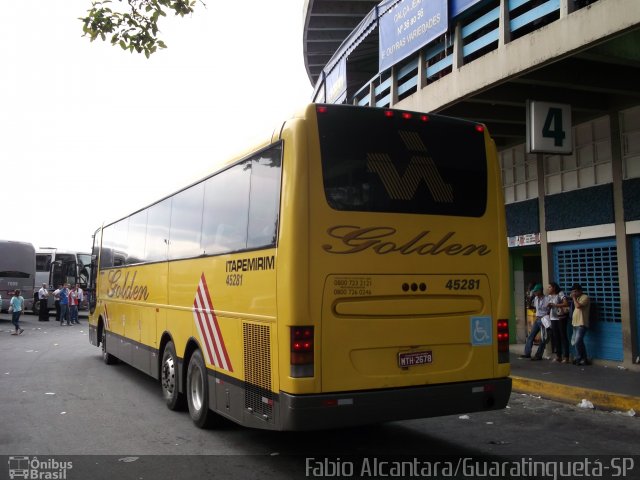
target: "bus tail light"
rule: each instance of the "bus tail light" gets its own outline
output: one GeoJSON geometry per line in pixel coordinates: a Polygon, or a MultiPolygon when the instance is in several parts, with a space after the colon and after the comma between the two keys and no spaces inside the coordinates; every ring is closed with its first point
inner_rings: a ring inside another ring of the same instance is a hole
{"type": "Polygon", "coordinates": [[[509,331],[508,320],[504,319],[499,319],[497,325],[497,334],[498,356],[498,363],[509,363],[509,331]]]}
{"type": "Polygon", "coordinates": [[[295,378],[312,377],[314,374],[314,327],[310,326],[296,327],[290,327],[291,348],[290,349],[290,371],[291,377],[295,378]]]}

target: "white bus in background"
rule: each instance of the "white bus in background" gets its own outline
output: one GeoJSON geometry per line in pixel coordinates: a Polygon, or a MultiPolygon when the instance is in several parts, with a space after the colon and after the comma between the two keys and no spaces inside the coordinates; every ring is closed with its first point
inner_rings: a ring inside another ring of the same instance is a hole
{"type": "Polygon", "coordinates": [[[35,314],[39,314],[39,309],[38,292],[43,283],[47,283],[50,294],[48,298],[48,308],[52,310],[55,306],[53,292],[60,285],[66,283],[72,285],[79,284],[85,293],[83,304],[80,305],[80,309],[86,308],[87,298],[86,291],[91,269],[91,254],[87,253],[48,247],[44,247],[37,250],[35,254],[35,285],[33,291],[33,299],[34,303],[33,310],[35,314]]]}
{"type": "Polygon", "coordinates": [[[4,311],[8,310],[10,300],[16,290],[20,290],[25,300],[24,310],[32,310],[33,296],[29,293],[34,290],[35,274],[35,249],[31,243],[4,240],[0,240],[0,310],[4,311]]]}

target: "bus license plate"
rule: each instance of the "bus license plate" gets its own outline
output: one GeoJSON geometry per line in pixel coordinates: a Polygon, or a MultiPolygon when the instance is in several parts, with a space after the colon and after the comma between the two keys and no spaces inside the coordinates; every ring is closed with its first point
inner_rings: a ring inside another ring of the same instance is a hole
{"type": "Polygon", "coordinates": [[[399,367],[404,368],[417,365],[428,364],[432,363],[433,358],[432,355],[432,351],[425,351],[421,352],[402,352],[398,354],[398,363],[399,367]]]}

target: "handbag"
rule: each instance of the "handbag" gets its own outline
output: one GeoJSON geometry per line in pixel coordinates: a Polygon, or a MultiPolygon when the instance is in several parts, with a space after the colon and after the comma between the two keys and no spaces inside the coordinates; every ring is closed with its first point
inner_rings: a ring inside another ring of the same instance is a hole
{"type": "MultiPolygon", "coordinates": [[[[561,318],[568,317],[569,315],[569,307],[568,305],[565,307],[553,307],[556,309],[555,314],[556,314],[556,318],[561,318]]],[[[563,300],[568,297],[566,297],[563,293],[560,293],[558,300],[563,300]]]]}
{"type": "Polygon", "coordinates": [[[546,315],[541,318],[541,322],[545,329],[547,329],[551,327],[551,321],[549,316],[547,315],[546,315]]]}

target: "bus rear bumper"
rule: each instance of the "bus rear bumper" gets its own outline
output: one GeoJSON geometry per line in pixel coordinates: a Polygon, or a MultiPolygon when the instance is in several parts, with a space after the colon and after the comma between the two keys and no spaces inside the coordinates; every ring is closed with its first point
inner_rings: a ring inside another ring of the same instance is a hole
{"type": "Polygon", "coordinates": [[[509,399],[511,391],[511,378],[503,378],[450,384],[369,391],[314,395],[291,395],[280,391],[279,397],[283,430],[314,430],[379,423],[391,421],[414,419],[501,409],[505,407],[509,399]]]}

